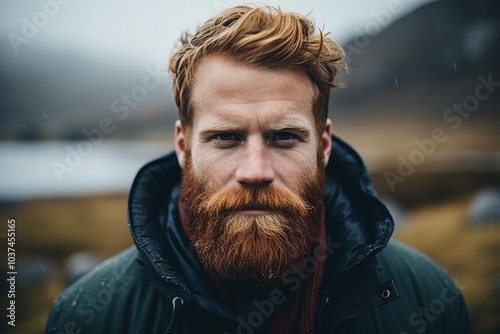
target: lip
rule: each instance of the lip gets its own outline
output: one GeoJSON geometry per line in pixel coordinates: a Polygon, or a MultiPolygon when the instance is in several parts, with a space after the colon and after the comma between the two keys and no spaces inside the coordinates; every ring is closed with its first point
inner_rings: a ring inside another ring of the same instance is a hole
{"type": "Polygon", "coordinates": [[[244,209],[238,210],[238,213],[244,215],[266,215],[271,213],[271,211],[267,209],[255,208],[246,208],[248,209],[244,209]]]}

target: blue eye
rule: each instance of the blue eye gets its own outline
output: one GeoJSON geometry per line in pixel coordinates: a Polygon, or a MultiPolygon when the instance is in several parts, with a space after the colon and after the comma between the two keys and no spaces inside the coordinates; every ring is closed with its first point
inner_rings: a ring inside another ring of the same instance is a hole
{"type": "Polygon", "coordinates": [[[240,144],[242,140],[241,136],[238,135],[233,133],[227,132],[221,132],[210,137],[210,141],[212,141],[216,147],[223,148],[230,148],[235,147],[240,144]]]}
{"type": "Polygon", "coordinates": [[[216,139],[223,141],[236,140],[237,140],[237,138],[234,134],[228,133],[221,133],[216,136],[216,139]]]}
{"type": "Polygon", "coordinates": [[[292,133],[286,132],[278,132],[273,135],[274,139],[273,137],[274,140],[284,141],[291,140],[296,138],[292,133]]]}
{"type": "Polygon", "coordinates": [[[270,144],[276,147],[286,149],[290,148],[294,148],[299,143],[300,139],[298,136],[293,133],[284,131],[279,131],[281,132],[276,132],[271,134],[268,139],[269,143],[270,144]]]}

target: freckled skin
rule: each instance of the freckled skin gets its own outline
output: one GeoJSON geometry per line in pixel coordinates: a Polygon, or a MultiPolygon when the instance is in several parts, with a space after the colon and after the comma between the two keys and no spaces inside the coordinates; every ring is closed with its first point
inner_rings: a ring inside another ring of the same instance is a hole
{"type": "Polygon", "coordinates": [[[175,139],[176,151],[181,169],[184,165],[187,139],[190,145],[193,171],[218,189],[227,189],[240,186],[251,187],[273,186],[287,188],[295,193],[299,192],[300,181],[317,169],[317,157],[318,141],[321,140],[321,155],[325,167],[329,159],[331,148],[331,120],[326,122],[320,139],[316,135],[315,123],[312,109],[314,94],[313,87],[306,74],[294,69],[269,69],[239,62],[231,58],[218,55],[211,55],[203,59],[198,66],[192,92],[192,100],[194,113],[192,127],[188,134],[177,120],[175,139]]]}

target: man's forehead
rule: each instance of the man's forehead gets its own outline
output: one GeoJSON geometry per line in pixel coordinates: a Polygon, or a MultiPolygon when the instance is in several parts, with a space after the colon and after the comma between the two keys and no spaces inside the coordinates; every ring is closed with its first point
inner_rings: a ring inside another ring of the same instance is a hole
{"type": "Polygon", "coordinates": [[[313,85],[305,73],[297,69],[285,68],[274,69],[245,63],[228,56],[216,55],[209,55],[202,59],[196,70],[192,90],[192,101],[193,105],[205,104],[209,100],[220,100],[230,103],[246,103],[268,98],[279,99],[311,104],[315,95],[313,85]]]}

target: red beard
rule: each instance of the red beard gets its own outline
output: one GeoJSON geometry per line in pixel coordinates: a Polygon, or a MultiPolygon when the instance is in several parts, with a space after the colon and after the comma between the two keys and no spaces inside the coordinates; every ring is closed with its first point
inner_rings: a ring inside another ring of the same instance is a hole
{"type": "Polygon", "coordinates": [[[316,173],[302,184],[300,195],[285,189],[279,189],[269,186],[250,188],[241,186],[237,188],[223,191],[210,187],[208,182],[202,180],[195,175],[192,169],[190,154],[186,154],[186,161],[181,189],[181,197],[187,220],[190,240],[202,265],[212,278],[223,283],[249,283],[266,286],[274,286],[278,284],[284,273],[298,265],[306,258],[317,243],[320,219],[323,208],[323,192],[324,172],[318,163],[316,173]],[[269,213],[259,215],[243,215],[237,211],[246,209],[256,209],[265,210],[269,213]]]}

